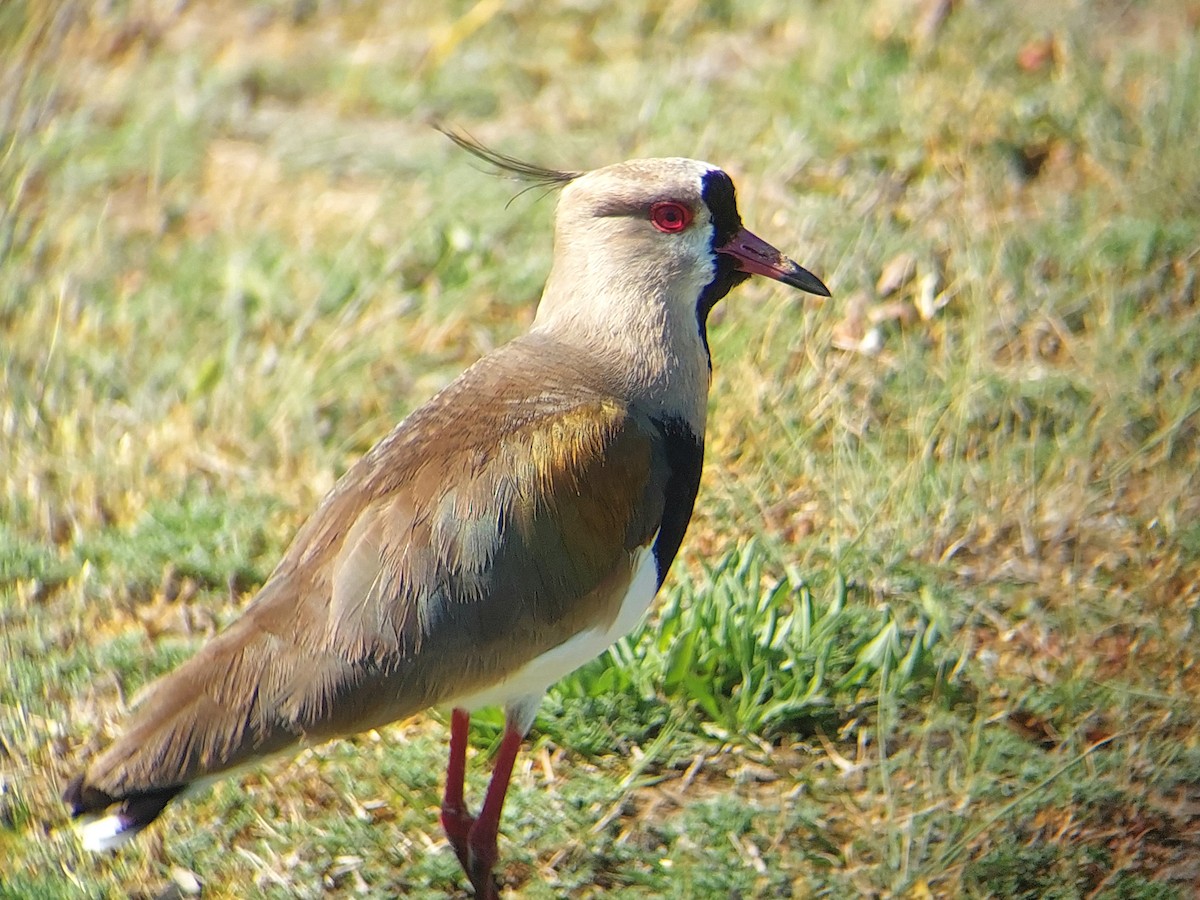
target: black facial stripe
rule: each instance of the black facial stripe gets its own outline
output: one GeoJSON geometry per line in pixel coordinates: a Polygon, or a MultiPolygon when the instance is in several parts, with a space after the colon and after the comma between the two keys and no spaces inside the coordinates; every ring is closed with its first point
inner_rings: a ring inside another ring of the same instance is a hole
{"type": "Polygon", "coordinates": [[[742,223],[737,209],[734,185],[728,175],[721,170],[710,170],[703,176],[702,198],[711,213],[714,230],[713,241],[714,249],[723,245],[742,229],[742,223]]]}
{"type": "Polygon", "coordinates": [[[710,372],[712,368],[711,354],[707,337],[707,318],[711,310],[730,290],[751,276],[736,269],[734,259],[724,254],[715,254],[716,273],[713,278],[702,291],[698,300],[696,311],[697,322],[701,339],[704,346],[710,372]]]}
{"type": "Polygon", "coordinates": [[[697,317],[703,327],[708,315],[714,306],[727,295],[731,289],[749,278],[749,274],[739,270],[734,259],[726,254],[715,254],[715,273],[713,278],[701,292],[697,305],[697,317]]]}
{"type": "MultiPolygon", "coordinates": [[[[698,300],[696,314],[700,335],[707,354],[708,346],[706,323],[711,309],[734,287],[747,279],[749,275],[738,270],[733,257],[715,252],[741,230],[742,224],[737,208],[734,185],[727,174],[719,170],[711,170],[703,176],[702,198],[711,213],[713,228],[712,246],[715,266],[715,272],[712,280],[702,291],[698,300]]],[[[709,354],[709,366],[711,371],[711,354],[709,354]]]]}

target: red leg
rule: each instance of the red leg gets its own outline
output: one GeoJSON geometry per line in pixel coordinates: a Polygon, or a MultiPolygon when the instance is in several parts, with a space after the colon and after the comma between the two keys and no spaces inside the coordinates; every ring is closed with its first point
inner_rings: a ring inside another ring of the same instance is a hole
{"type": "Polygon", "coordinates": [[[516,757],[522,743],[523,735],[508,718],[486,795],[478,816],[470,827],[467,839],[467,850],[469,861],[464,867],[474,886],[477,897],[492,900],[498,896],[492,872],[498,858],[497,837],[502,810],[516,757]]]}
{"type": "Polygon", "coordinates": [[[466,753],[468,737],[469,713],[465,710],[456,707],[452,712],[449,757],[447,769],[447,777],[442,804],[441,821],[448,839],[464,869],[469,872],[470,857],[468,838],[476,819],[467,812],[464,800],[464,788],[466,753]]]}

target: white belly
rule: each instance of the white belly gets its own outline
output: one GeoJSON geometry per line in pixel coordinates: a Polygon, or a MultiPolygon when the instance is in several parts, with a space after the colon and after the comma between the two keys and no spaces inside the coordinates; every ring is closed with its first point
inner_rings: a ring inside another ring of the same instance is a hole
{"type": "Polygon", "coordinates": [[[652,542],[637,552],[634,565],[634,574],[616,617],[608,628],[584,630],[532,660],[504,680],[475,693],[454,698],[446,703],[447,707],[471,710],[494,705],[502,705],[517,711],[518,726],[523,732],[531,724],[538,703],[549,686],[599,654],[638,624],[651,604],[658,587],[657,568],[652,542]]]}

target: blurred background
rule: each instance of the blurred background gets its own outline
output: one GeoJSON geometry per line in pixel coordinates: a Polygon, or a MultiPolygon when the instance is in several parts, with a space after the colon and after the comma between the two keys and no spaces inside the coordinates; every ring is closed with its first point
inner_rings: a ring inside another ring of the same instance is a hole
{"type": "MultiPolygon", "coordinates": [[[[492,176],[428,125],[436,118],[518,158],[573,170],[656,154],[700,157],[732,173],[747,226],[824,279],[835,296],[823,303],[764,281],[739,288],[709,323],[715,367],[705,475],[693,525],[651,623],[553,690],[518,765],[501,835],[501,878],[515,896],[1185,898],[1200,891],[1200,471],[1200,48],[1200,2],[972,0],[539,2],[508,0],[422,4],[368,0],[9,2],[0,5],[0,864],[0,897],[467,896],[436,821],[447,729],[436,713],[262,767],[177,807],[120,857],[86,857],[70,833],[58,794],[84,754],[106,742],[140,685],[178,662],[242,608],[334,479],[400,419],[479,356],[528,327],[549,262],[554,199],[492,176]]],[[[476,725],[471,785],[481,791],[500,716],[476,725]]]]}

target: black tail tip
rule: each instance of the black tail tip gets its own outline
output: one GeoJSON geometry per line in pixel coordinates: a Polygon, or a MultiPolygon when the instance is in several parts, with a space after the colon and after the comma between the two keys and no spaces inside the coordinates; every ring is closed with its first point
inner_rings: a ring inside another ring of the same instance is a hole
{"type": "Polygon", "coordinates": [[[74,818],[85,814],[99,812],[116,802],[116,798],[89,786],[85,785],[85,778],[84,774],[78,774],[70,780],[63,792],[62,797],[74,818]]]}
{"type": "Polygon", "coordinates": [[[123,797],[115,797],[105,792],[86,785],[84,775],[77,775],[67,784],[62,796],[73,817],[100,814],[115,804],[122,804],[119,813],[133,824],[143,827],[155,819],[165,806],[185,789],[187,785],[180,785],[146,791],[123,797]]]}
{"type": "Polygon", "coordinates": [[[91,851],[112,851],[124,845],[155,820],[169,802],[184,790],[186,786],[172,786],[118,798],[86,785],[83,776],[77,776],[69,782],[63,793],[63,798],[73,817],[83,817],[78,829],[84,848],[91,851]]]}

